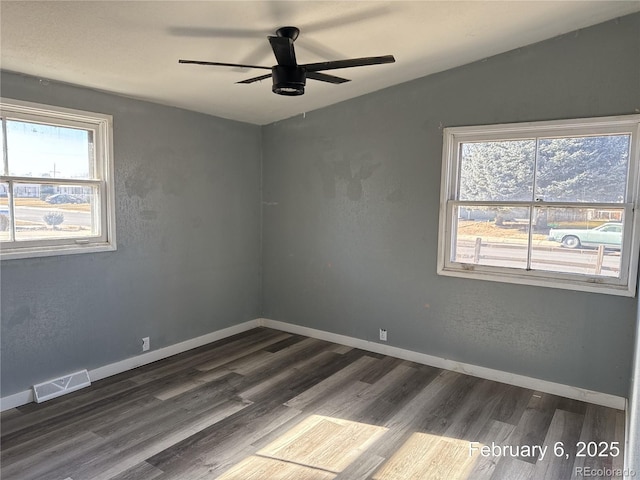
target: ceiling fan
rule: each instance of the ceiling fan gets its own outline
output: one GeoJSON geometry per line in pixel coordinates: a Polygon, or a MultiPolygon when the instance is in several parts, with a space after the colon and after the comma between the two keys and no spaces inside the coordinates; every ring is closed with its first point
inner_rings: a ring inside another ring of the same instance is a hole
{"type": "Polygon", "coordinates": [[[180,59],[178,63],[263,69],[271,70],[271,73],[236,82],[242,84],[248,84],[272,77],[273,82],[272,91],[278,95],[294,96],[303,94],[307,78],[334,84],[344,83],[350,81],[344,78],[326,74],[320,71],[389,63],[395,62],[395,58],[391,55],[322,62],[305,64],[297,64],[293,42],[298,38],[300,31],[297,27],[287,26],[278,29],[275,36],[268,37],[272,49],[278,64],[271,67],[228,63],[180,59]]]}

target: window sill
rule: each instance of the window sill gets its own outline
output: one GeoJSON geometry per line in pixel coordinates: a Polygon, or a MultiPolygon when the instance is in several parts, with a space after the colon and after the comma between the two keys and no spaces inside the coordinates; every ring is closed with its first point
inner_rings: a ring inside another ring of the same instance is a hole
{"type": "Polygon", "coordinates": [[[474,265],[460,264],[459,268],[443,267],[439,267],[437,273],[439,275],[470,279],[475,280],[482,280],[513,284],[535,286],[568,290],[631,297],[635,297],[635,282],[630,282],[630,285],[616,285],[603,283],[601,277],[588,277],[583,281],[572,279],[564,279],[555,277],[530,275],[524,274],[520,272],[508,273],[502,273],[483,271],[480,269],[475,270],[474,265]]]}
{"type": "Polygon", "coordinates": [[[39,247],[33,247],[8,249],[0,249],[0,260],[4,261],[8,260],[55,256],[88,253],[95,253],[113,251],[117,249],[114,243],[105,242],[107,243],[96,243],[39,247]]]}

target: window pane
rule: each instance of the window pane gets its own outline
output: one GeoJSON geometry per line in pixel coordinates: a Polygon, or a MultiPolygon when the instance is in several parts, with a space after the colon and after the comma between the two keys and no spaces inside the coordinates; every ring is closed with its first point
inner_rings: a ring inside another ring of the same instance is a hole
{"type": "Polygon", "coordinates": [[[100,234],[100,224],[98,216],[99,204],[98,187],[77,185],[52,185],[15,183],[14,188],[16,231],[16,240],[20,241],[59,238],[69,238],[95,236],[100,234]]]}
{"type": "Polygon", "coordinates": [[[0,241],[9,241],[11,238],[11,234],[10,230],[11,226],[10,219],[10,213],[8,203],[8,184],[5,182],[1,182],[0,185],[0,241]]]}
{"type": "Polygon", "coordinates": [[[17,176],[30,176],[60,178],[73,178],[86,179],[93,178],[93,131],[12,120],[8,120],[6,124],[9,174],[17,176]]]}
{"type": "Polygon", "coordinates": [[[532,245],[532,269],[548,271],[619,277],[624,219],[624,209],[539,208],[533,210],[541,220],[537,223],[540,231],[548,230],[547,241],[532,245]]]}
{"type": "Polygon", "coordinates": [[[536,140],[518,140],[516,141],[500,141],[469,143],[461,144],[460,178],[459,199],[470,201],[532,201],[536,140]]]}
{"type": "Polygon", "coordinates": [[[536,187],[536,198],[541,198],[546,201],[588,202],[612,203],[624,201],[630,146],[630,135],[607,135],[603,136],[556,138],[539,139],[536,187]]]}
{"type": "Polygon", "coordinates": [[[529,217],[529,208],[506,208],[476,207],[472,208],[458,207],[457,212],[458,218],[457,227],[454,233],[454,248],[451,261],[473,264],[517,268],[526,268],[527,260],[529,217]]]}

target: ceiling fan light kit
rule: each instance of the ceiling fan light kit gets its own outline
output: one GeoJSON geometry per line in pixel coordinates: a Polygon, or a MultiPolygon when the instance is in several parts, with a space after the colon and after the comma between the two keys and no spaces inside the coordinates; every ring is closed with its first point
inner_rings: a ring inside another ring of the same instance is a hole
{"type": "Polygon", "coordinates": [[[351,81],[347,79],[323,73],[320,71],[371,65],[375,65],[395,62],[395,58],[391,55],[322,62],[309,64],[297,64],[293,42],[298,38],[300,31],[297,27],[288,26],[277,29],[276,36],[268,36],[272,49],[278,63],[272,67],[192,60],[179,59],[179,63],[204,65],[265,69],[270,69],[271,73],[237,82],[243,84],[253,83],[271,77],[273,93],[286,96],[298,96],[304,94],[307,78],[327,83],[338,84],[351,81]]]}
{"type": "Polygon", "coordinates": [[[306,79],[306,73],[303,67],[289,67],[277,65],[272,68],[272,76],[273,82],[272,91],[277,94],[288,96],[295,96],[304,94],[306,79]]]}

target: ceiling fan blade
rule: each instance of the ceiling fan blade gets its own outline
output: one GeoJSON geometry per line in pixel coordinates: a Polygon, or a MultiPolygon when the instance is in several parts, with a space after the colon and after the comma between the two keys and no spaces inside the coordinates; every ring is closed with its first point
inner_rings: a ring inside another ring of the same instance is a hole
{"type": "Polygon", "coordinates": [[[344,52],[340,52],[324,45],[321,43],[314,40],[306,36],[296,43],[298,50],[302,49],[311,53],[321,58],[329,59],[332,58],[345,58],[346,56],[344,52]]]}
{"type": "Polygon", "coordinates": [[[218,37],[227,38],[264,38],[264,35],[269,33],[268,31],[257,29],[214,28],[204,27],[192,27],[172,26],[167,28],[168,33],[174,36],[190,37],[195,38],[214,38],[218,37]]]}
{"type": "Polygon", "coordinates": [[[238,67],[245,68],[264,69],[271,70],[271,67],[260,66],[228,63],[216,62],[201,61],[193,60],[187,60],[179,59],[179,63],[184,64],[192,64],[212,66],[217,66],[238,67]]]}
{"type": "MultiPolygon", "coordinates": [[[[263,63],[264,59],[269,59],[269,62],[272,63],[271,56],[273,55],[270,46],[261,41],[258,41],[254,49],[245,56],[241,58],[240,62],[244,64],[250,64],[263,63]]],[[[326,58],[341,58],[339,57],[323,57],[326,58]]]]}
{"type": "MultiPolygon", "coordinates": [[[[304,27],[304,31],[308,33],[314,33],[320,31],[334,29],[343,26],[350,26],[357,23],[364,22],[382,16],[388,15],[394,7],[382,5],[373,7],[363,6],[361,10],[350,13],[341,12],[341,14],[328,18],[324,18],[321,20],[305,23],[304,27]]],[[[367,3],[363,1],[361,5],[367,3]]],[[[360,6],[354,8],[359,8],[360,6]]]]}
{"type": "Polygon", "coordinates": [[[344,78],[317,72],[306,72],[306,79],[312,79],[321,81],[334,84],[339,84],[351,81],[344,78]]]}
{"type": "Polygon", "coordinates": [[[256,77],[241,81],[235,83],[242,84],[249,84],[254,82],[259,81],[272,77],[272,74],[268,74],[264,75],[256,77]]]}
{"type": "Polygon", "coordinates": [[[285,37],[268,36],[269,40],[275,56],[279,65],[286,66],[297,66],[293,43],[292,39],[285,37]]]}
{"type": "Polygon", "coordinates": [[[346,68],[363,66],[390,63],[395,63],[395,58],[391,55],[385,55],[387,56],[367,57],[344,60],[322,62],[303,65],[299,65],[306,69],[309,72],[346,68]]]}

